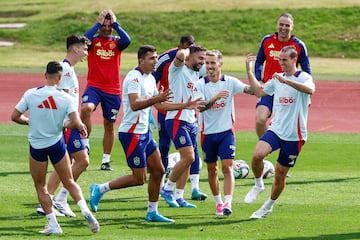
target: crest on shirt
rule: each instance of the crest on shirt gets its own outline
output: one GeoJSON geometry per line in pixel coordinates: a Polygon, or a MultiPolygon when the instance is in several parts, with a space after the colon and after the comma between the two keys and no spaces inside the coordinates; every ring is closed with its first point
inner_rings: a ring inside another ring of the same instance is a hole
{"type": "Polygon", "coordinates": [[[117,48],[116,47],[116,45],[114,41],[112,41],[109,46],[110,48],[111,49],[117,48]]]}

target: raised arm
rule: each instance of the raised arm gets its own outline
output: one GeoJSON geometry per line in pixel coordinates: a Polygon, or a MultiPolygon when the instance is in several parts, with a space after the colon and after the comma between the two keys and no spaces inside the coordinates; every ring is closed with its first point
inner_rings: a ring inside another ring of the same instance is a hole
{"type": "Polygon", "coordinates": [[[103,25],[107,12],[106,10],[102,10],[104,11],[100,12],[97,18],[97,22],[90,29],[83,35],[86,36],[91,42],[94,37],[94,36],[101,27],[103,25]]]}
{"type": "Polygon", "coordinates": [[[245,63],[246,63],[246,70],[250,85],[254,95],[258,97],[264,96],[267,94],[263,91],[263,87],[262,86],[256,78],[253,72],[252,71],[252,67],[253,63],[256,59],[256,57],[250,54],[248,55],[247,55],[245,63]]]}
{"type": "Polygon", "coordinates": [[[190,53],[190,52],[189,48],[185,49],[180,49],[178,50],[174,59],[174,65],[177,67],[179,67],[185,64],[185,61],[188,57],[190,53]]]}
{"type": "Polygon", "coordinates": [[[116,16],[111,9],[107,11],[110,15],[111,19],[111,23],[112,27],[117,33],[120,39],[118,41],[118,47],[120,51],[121,51],[128,47],[131,42],[131,38],[125,30],[123,29],[118,21],[116,16]]]}

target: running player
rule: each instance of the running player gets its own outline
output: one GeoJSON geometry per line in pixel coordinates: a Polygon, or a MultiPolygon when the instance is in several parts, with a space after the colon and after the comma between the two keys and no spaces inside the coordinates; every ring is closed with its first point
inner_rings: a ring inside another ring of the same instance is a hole
{"type": "Polygon", "coordinates": [[[148,211],[145,220],[149,222],[174,222],[174,220],[164,217],[158,213],[158,202],[161,178],[165,171],[161,161],[160,153],[155,141],[149,128],[149,113],[152,105],[159,109],[168,110],[185,109],[183,108],[193,109],[197,107],[197,101],[192,101],[191,98],[185,103],[168,102],[171,98],[172,93],[170,89],[158,92],[155,80],[151,73],[155,70],[155,66],[157,62],[157,55],[155,47],[148,45],[144,45],[139,48],[138,53],[138,66],[127,74],[124,80],[123,87],[123,93],[124,113],[122,121],[119,127],[119,139],[124,149],[128,165],[132,171],[132,175],[121,176],[111,181],[101,184],[92,184],[90,190],[90,205],[92,210],[96,212],[100,201],[104,193],[113,190],[141,185],[145,184],[147,169],[149,170],[150,176],[148,186],[148,211]]]}
{"type": "Polygon", "coordinates": [[[70,159],[67,151],[63,136],[63,128],[73,128],[78,130],[83,137],[87,137],[86,125],[81,121],[77,110],[72,98],[70,95],[59,89],[57,87],[61,79],[62,71],[62,67],[60,63],[53,61],[47,64],[45,76],[46,80],[46,84],[40,87],[27,90],[16,106],[11,116],[11,120],[19,124],[28,125],[30,130],[28,137],[30,146],[29,166],[38,198],[46,214],[48,222],[44,230],[39,232],[46,235],[53,234],[62,234],[62,230],[52,209],[52,201],[46,186],[46,176],[48,165],[48,159],[50,159],[53,166],[57,172],[64,186],[70,193],[72,197],[80,208],[82,214],[88,223],[88,225],[92,232],[98,232],[100,228],[99,224],[88,208],[80,187],[74,180],[71,171],[70,159]],[[23,115],[25,111],[29,111],[29,117],[23,115]],[[64,121],[67,116],[69,117],[69,121],[64,121]]]}
{"type": "MultiPolygon", "coordinates": [[[[61,63],[63,70],[61,80],[58,87],[68,93],[73,99],[73,101],[77,110],[79,107],[79,83],[75,72],[74,67],[78,62],[83,61],[88,54],[88,48],[89,40],[84,36],[76,35],[72,34],[67,37],[66,42],[67,54],[61,63]]],[[[72,171],[75,182],[79,178],[80,174],[85,171],[89,164],[89,158],[83,138],[79,132],[75,129],[65,129],[64,134],[67,150],[70,155],[70,159],[72,159],[72,171]]],[[[48,191],[52,198],[54,207],[63,214],[70,217],[76,217],[76,214],[71,209],[67,201],[69,193],[66,188],[62,187],[54,199],[53,196],[58,186],[59,186],[60,180],[56,171],[54,171],[49,178],[47,186],[48,191]]],[[[40,204],[39,205],[36,211],[40,214],[45,214],[40,204]]]]}
{"type": "Polygon", "coordinates": [[[265,188],[262,176],[263,168],[263,159],[272,152],[280,149],[275,169],[275,174],[270,197],[262,206],[249,217],[256,219],[265,217],[272,212],[273,206],[285,187],[286,176],[290,168],[294,167],[303,145],[307,139],[307,122],[310,97],[315,91],[315,85],[310,74],[303,71],[298,70],[296,66],[298,59],[298,54],[295,46],[287,46],[281,49],[278,57],[283,73],[274,73],[273,78],[262,86],[259,83],[252,72],[252,63],[255,59],[255,56],[248,55],[246,59],[246,69],[251,86],[256,96],[274,95],[274,115],[272,123],[269,128],[260,139],[256,146],[252,160],[252,169],[255,179],[255,184],[247,194],[244,199],[246,203],[254,202],[257,197],[265,188]]]}

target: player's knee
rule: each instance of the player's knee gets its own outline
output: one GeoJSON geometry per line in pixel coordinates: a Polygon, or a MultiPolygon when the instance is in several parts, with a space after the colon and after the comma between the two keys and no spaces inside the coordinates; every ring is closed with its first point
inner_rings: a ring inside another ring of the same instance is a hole
{"type": "Polygon", "coordinates": [[[233,174],[232,173],[232,167],[230,166],[224,166],[223,165],[222,170],[223,175],[233,174]]]}
{"type": "Polygon", "coordinates": [[[195,158],[193,156],[189,157],[191,156],[184,158],[185,163],[189,166],[195,161],[195,158]]]}
{"type": "Polygon", "coordinates": [[[255,151],[255,153],[254,153],[252,161],[256,163],[260,163],[262,160],[263,162],[263,160],[265,156],[262,156],[264,155],[260,153],[255,151]]]}
{"type": "Polygon", "coordinates": [[[88,160],[84,160],[78,163],[78,167],[83,171],[88,168],[89,164],[89,161],[88,160]]]}
{"type": "Polygon", "coordinates": [[[264,115],[256,115],[255,121],[256,123],[256,125],[261,125],[259,126],[264,125],[265,125],[267,121],[268,117],[264,115]]]}
{"type": "Polygon", "coordinates": [[[91,104],[82,104],[81,107],[81,114],[83,115],[87,115],[94,111],[94,106],[91,104]]]}

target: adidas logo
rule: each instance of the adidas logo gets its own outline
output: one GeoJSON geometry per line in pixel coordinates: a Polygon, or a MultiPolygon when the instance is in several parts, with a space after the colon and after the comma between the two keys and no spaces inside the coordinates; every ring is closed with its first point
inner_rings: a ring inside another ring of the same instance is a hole
{"type": "Polygon", "coordinates": [[[268,47],[269,48],[275,48],[272,42],[268,47]]]}
{"type": "Polygon", "coordinates": [[[95,44],[95,46],[100,47],[101,47],[101,43],[99,42],[95,44]]]}
{"type": "Polygon", "coordinates": [[[41,105],[40,103],[38,106],[38,108],[43,109],[41,108],[52,109],[56,110],[57,108],[56,104],[52,96],[49,96],[48,99],[44,100],[41,105]]]}

